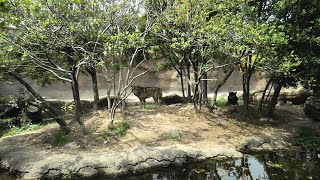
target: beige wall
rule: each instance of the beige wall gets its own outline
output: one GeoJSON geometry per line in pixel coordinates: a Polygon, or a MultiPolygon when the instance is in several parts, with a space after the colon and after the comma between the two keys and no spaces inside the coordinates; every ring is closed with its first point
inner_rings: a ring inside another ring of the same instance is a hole
{"type": "MultiPolygon", "coordinates": [[[[181,88],[179,78],[177,77],[177,73],[173,70],[165,72],[159,72],[152,70],[146,74],[136,79],[133,83],[133,85],[150,86],[156,86],[162,88],[165,93],[170,91],[179,92],[181,88]]],[[[59,82],[45,87],[41,87],[32,82],[33,81],[28,80],[31,84],[33,88],[43,96],[55,99],[68,100],[72,100],[72,94],[70,86],[70,83],[65,83],[59,82]]],[[[231,76],[224,86],[221,87],[220,92],[237,91],[242,91],[242,85],[241,72],[235,71],[231,76]]],[[[90,76],[82,75],[79,77],[79,81],[80,93],[81,99],[92,99],[92,87],[91,80],[90,76]]],[[[12,95],[17,94],[22,86],[17,83],[9,84],[4,82],[0,82],[0,94],[5,95],[12,95]]],[[[265,82],[264,76],[259,74],[255,74],[252,76],[251,87],[250,85],[251,90],[261,90],[264,88],[265,82]]],[[[212,80],[208,81],[208,88],[210,94],[213,91],[217,83],[224,77],[224,72],[219,71],[209,73],[209,78],[215,78],[218,80],[212,80]]],[[[98,84],[101,97],[106,95],[106,89],[107,85],[103,75],[99,73],[98,76],[98,84]]],[[[143,69],[139,69],[136,74],[144,71],[143,69]]],[[[152,67],[151,63],[144,68],[152,67]]]]}

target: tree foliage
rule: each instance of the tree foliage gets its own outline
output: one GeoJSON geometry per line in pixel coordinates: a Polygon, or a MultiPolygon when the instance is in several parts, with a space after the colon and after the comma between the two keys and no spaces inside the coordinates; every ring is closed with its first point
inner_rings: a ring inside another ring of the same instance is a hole
{"type": "MultiPolygon", "coordinates": [[[[25,76],[35,79],[43,85],[56,81],[70,82],[76,107],[76,120],[84,127],[83,123],[80,118],[81,113],[80,98],[78,83],[79,73],[88,72],[94,78],[96,69],[103,69],[108,87],[108,95],[110,100],[110,92],[113,87],[118,100],[113,103],[113,112],[128,94],[126,90],[137,76],[133,72],[141,63],[148,59],[148,52],[153,51],[162,55],[167,60],[165,64],[176,70],[180,78],[182,91],[184,96],[184,83],[187,83],[188,99],[193,101],[196,112],[200,110],[202,103],[202,98],[206,99],[207,73],[214,69],[222,68],[231,74],[236,64],[242,74],[243,90],[243,99],[248,110],[251,77],[254,72],[261,71],[265,72],[273,83],[278,85],[275,91],[280,91],[282,86],[294,86],[300,82],[318,92],[320,80],[320,47],[320,2],[313,0],[304,1],[300,0],[231,0],[227,1],[213,0],[168,0],[122,1],[70,0],[66,1],[44,0],[0,0],[0,57],[1,78],[4,78],[7,72],[17,72],[25,76]]],[[[98,94],[97,85],[94,85],[95,93],[98,94]]],[[[109,111],[111,106],[109,100],[109,111]]]]}

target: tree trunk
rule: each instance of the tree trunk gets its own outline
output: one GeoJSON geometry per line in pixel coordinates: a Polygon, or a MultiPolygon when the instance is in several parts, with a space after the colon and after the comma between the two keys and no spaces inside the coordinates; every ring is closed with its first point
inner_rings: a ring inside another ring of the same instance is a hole
{"type": "Polygon", "coordinates": [[[84,134],[86,134],[86,131],[85,126],[82,120],[81,119],[82,110],[81,106],[80,95],[79,91],[78,80],[75,73],[77,71],[73,70],[71,74],[72,84],[72,89],[75,105],[75,118],[78,123],[79,123],[80,127],[80,131],[84,134]]]}
{"type": "Polygon", "coordinates": [[[247,83],[246,84],[247,88],[246,86],[247,92],[246,99],[247,103],[247,107],[246,108],[247,110],[250,102],[250,85],[251,75],[252,75],[249,71],[249,74],[247,78],[247,83]]]}
{"type": "Polygon", "coordinates": [[[244,106],[245,112],[248,112],[249,107],[250,93],[250,84],[251,74],[248,69],[248,72],[244,73],[243,76],[243,96],[244,106]]]}
{"type": "Polygon", "coordinates": [[[81,119],[82,108],[81,107],[80,96],[78,83],[77,70],[81,67],[76,67],[76,63],[74,59],[72,57],[72,53],[73,51],[71,47],[65,47],[65,49],[67,56],[67,61],[69,65],[71,73],[70,74],[71,84],[72,90],[75,106],[75,120],[79,123],[80,127],[80,130],[82,134],[86,134],[86,131],[85,126],[81,119]]]}
{"type": "Polygon", "coordinates": [[[87,71],[90,75],[92,80],[92,87],[94,98],[93,107],[96,112],[99,108],[98,104],[99,102],[99,94],[98,85],[97,78],[96,69],[92,67],[88,68],[87,67],[87,71]]]}
{"type": "Polygon", "coordinates": [[[247,97],[247,91],[246,87],[247,89],[246,82],[247,84],[246,80],[247,80],[245,75],[244,73],[242,78],[243,84],[243,96],[244,108],[246,112],[248,109],[248,102],[246,101],[247,97]]]}
{"type": "Polygon", "coordinates": [[[229,78],[234,71],[235,70],[235,66],[233,65],[232,69],[226,74],[223,80],[219,83],[215,89],[213,98],[212,105],[211,104],[212,108],[213,108],[216,103],[217,95],[217,94],[219,90],[225,83],[229,78]]]}
{"type": "MultiPolygon", "coordinates": [[[[108,69],[105,67],[103,67],[103,72],[105,80],[106,78],[107,86],[107,100],[108,104],[107,105],[108,111],[110,114],[112,105],[111,102],[111,93],[112,85],[111,85],[112,83],[108,73],[108,69]]],[[[113,82],[115,82],[115,73],[113,73],[113,82]]],[[[114,92],[116,92],[115,90],[114,88],[114,92]]]]}
{"type": "Polygon", "coordinates": [[[190,103],[192,101],[191,94],[190,77],[190,63],[188,62],[186,62],[187,66],[187,76],[188,80],[187,87],[188,99],[188,103],[190,103]]]}
{"type": "Polygon", "coordinates": [[[278,82],[274,84],[274,91],[269,107],[268,114],[271,115],[272,115],[275,109],[275,107],[277,103],[278,98],[280,94],[281,89],[283,85],[282,83],[278,83],[278,82]]]}
{"type": "Polygon", "coordinates": [[[206,71],[203,75],[203,79],[206,79],[202,81],[202,91],[204,104],[207,105],[208,103],[208,84],[207,77],[208,79],[207,73],[206,71]]]}
{"type": "Polygon", "coordinates": [[[259,111],[263,110],[262,109],[262,105],[263,107],[264,100],[266,93],[269,88],[270,85],[272,81],[271,78],[270,78],[267,83],[263,92],[259,105],[259,111]]]}
{"type": "Polygon", "coordinates": [[[196,104],[202,103],[200,102],[199,101],[199,83],[197,83],[197,82],[199,78],[198,72],[199,73],[198,67],[198,63],[197,61],[192,64],[194,73],[194,79],[195,83],[194,94],[193,100],[197,103],[196,104]]]}
{"type": "Polygon", "coordinates": [[[117,106],[116,105],[118,101],[116,98],[115,98],[112,105],[109,115],[110,124],[113,124],[115,117],[115,115],[116,111],[115,113],[117,106]]]}
{"type": "Polygon", "coordinates": [[[180,64],[179,69],[180,67],[180,69],[179,73],[178,73],[180,77],[181,87],[182,94],[184,101],[185,99],[185,91],[184,87],[183,72],[183,61],[181,61],[180,64]]]}
{"type": "Polygon", "coordinates": [[[185,92],[184,86],[184,82],[182,73],[179,73],[180,80],[181,84],[181,90],[183,99],[185,100],[185,93],[184,90],[185,92]]]}
{"type": "Polygon", "coordinates": [[[108,106],[107,104],[108,108],[108,112],[112,111],[111,110],[112,105],[111,104],[111,90],[112,86],[111,88],[111,82],[110,84],[108,80],[107,94],[107,98],[108,106]]]}
{"type": "Polygon", "coordinates": [[[41,102],[43,106],[47,109],[46,113],[51,117],[59,124],[62,131],[66,133],[66,134],[70,132],[70,130],[67,126],[66,122],[63,119],[59,118],[59,116],[57,112],[50,106],[48,104],[42,96],[35,91],[34,90],[27,82],[22,79],[18,73],[14,72],[8,72],[9,75],[13,77],[27,89],[35,98],[41,102]]]}

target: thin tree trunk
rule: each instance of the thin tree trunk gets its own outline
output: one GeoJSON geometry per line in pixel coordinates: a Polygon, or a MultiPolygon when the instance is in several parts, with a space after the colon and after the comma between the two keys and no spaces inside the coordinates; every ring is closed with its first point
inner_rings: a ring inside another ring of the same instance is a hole
{"type": "Polygon", "coordinates": [[[273,113],[275,109],[275,105],[276,107],[277,102],[281,89],[283,85],[282,83],[275,83],[274,88],[274,92],[270,103],[269,108],[268,114],[270,115],[273,114],[273,113]]]}
{"type": "Polygon", "coordinates": [[[217,98],[217,94],[219,90],[225,83],[229,78],[234,71],[235,70],[235,66],[233,65],[232,69],[226,74],[223,80],[219,83],[215,89],[213,98],[212,105],[211,104],[212,108],[213,108],[216,103],[217,98]]]}
{"type": "Polygon", "coordinates": [[[264,100],[266,93],[269,88],[270,85],[272,81],[271,78],[270,78],[267,83],[263,92],[259,105],[259,111],[263,110],[262,109],[262,105],[263,107],[264,100]]]}
{"type": "Polygon", "coordinates": [[[180,76],[181,88],[183,98],[185,101],[185,91],[184,87],[183,72],[183,61],[181,61],[180,64],[179,69],[180,67],[179,76],[180,76]]]}
{"type": "Polygon", "coordinates": [[[246,112],[248,109],[248,102],[246,101],[247,97],[246,99],[247,95],[247,91],[246,86],[247,88],[246,83],[247,83],[246,80],[247,80],[245,75],[244,73],[242,78],[243,84],[243,96],[244,108],[246,112]]]}
{"type": "MultiPolygon", "coordinates": [[[[196,103],[197,104],[202,102],[199,102],[199,85],[196,81],[195,83],[194,94],[194,98],[193,98],[196,103]]],[[[199,76],[198,73],[199,72],[198,67],[198,63],[197,61],[192,64],[193,65],[194,75],[194,80],[197,81],[198,81],[199,76]]]]}
{"type": "Polygon", "coordinates": [[[70,132],[70,130],[67,126],[66,122],[63,119],[59,118],[59,116],[57,112],[50,106],[48,105],[47,101],[30,86],[30,84],[29,84],[21,78],[19,74],[15,72],[8,72],[9,75],[13,77],[27,89],[34,97],[42,103],[42,104],[47,110],[48,115],[52,117],[60,126],[61,130],[66,133],[66,134],[70,132]]]}
{"type": "Polygon", "coordinates": [[[111,82],[110,84],[108,80],[107,94],[108,109],[108,112],[110,112],[112,106],[111,103],[111,90],[112,86],[111,88],[111,82]]]}
{"type": "Polygon", "coordinates": [[[203,79],[204,79],[206,80],[202,81],[202,91],[204,104],[207,105],[208,103],[208,84],[207,77],[208,79],[207,73],[206,71],[203,75],[203,79]]]}
{"type": "Polygon", "coordinates": [[[180,68],[178,73],[179,73],[181,85],[181,89],[183,100],[184,102],[186,98],[186,95],[184,91],[184,87],[183,74],[183,61],[180,61],[179,64],[179,68],[180,68]]]}
{"type": "MultiPolygon", "coordinates": [[[[103,72],[105,80],[106,78],[107,84],[107,100],[108,104],[107,105],[108,111],[110,114],[112,105],[111,102],[111,93],[112,85],[111,85],[112,83],[110,77],[109,79],[108,69],[105,67],[103,67],[103,72]]],[[[115,79],[113,76],[113,81],[114,83],[115,79]]],[[[113,74],[114,75],[115,75],[114,71],[113,74]]],[[[116,92],[115,90],[114,88],[114,92],[116,92]]]]}
{"type": "Polygon", "coordinates": [[[249,101],[250,91],[249,86],[250,88],[250,82],[251,76],[250,72],[246,72],[248,73],[244,73],[243,76],[243,94],[244,108],[246,112],[248,112],[249,106],[249,101]]]}
{"type": "Polygon", "coordinates": [[[246,100],[247,102],[247,107],[246,108],[247,110],[250,102],[250,85],[251,75],[252,75],[249,71],[249,74],[247,78],[247,83],[246,84],[247,88],[246,86],[247,92],[246,100]]]}
{"type": "Polygon", "coordinates": [[[86,131],[85,126],[82,120],[81,119],[82,108],[81,107],[80,95],[79,91],[78,80],[75,73],[75,70],[73,70],[71,75],[72,83],[72,89],[75,105],[75,118],[78,123],[79,123],[80,127],[80,131],[84,134],[86,134],[86,131]]]}
{"type": "Polygon", "coordinates": [[[182,73],[179,73],[181,85],[181,90],[183,99],[185,99],[185,93],[184,90],[185,92],[184,87],[184,82],[182,73]]]}
{"type": "Polygon", "coordinates": [[[87,69],[87,71],[90,75],[92,80],[92,87],[94,98],[93,107],[96,112],[99,108],[98,106],[99,100],[99,92],[98,87],[97,76],[95,68],[91,67],[87,69]]]}
{"type": "Polygon", "coordinates": [[[187,88],[188,93],[187,91],[188,95],[188,103],[190,103],[192,98],[191,97],[191,93],[190,78],[190,63],[189,62],[185,62],[187,63],[187,75],[188,79],[187,88]]]}

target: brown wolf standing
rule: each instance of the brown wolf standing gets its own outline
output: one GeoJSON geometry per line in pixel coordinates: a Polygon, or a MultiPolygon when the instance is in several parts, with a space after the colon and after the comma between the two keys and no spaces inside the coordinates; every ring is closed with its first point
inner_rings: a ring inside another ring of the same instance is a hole
{"type": "Polygon", "coordinates": [[[140,107],[144,106],[145,109],[145,100],[150,97],[154,97],[153,98],[158,107],[159,104],[159,100],[163,99],[162,98],[162,92],[160,88],[156,87],[146,87],[136,86],[132,86],[133,89],[132,90],[134,94],[134,95],[138,97],[140,101],[140,107]]]}

